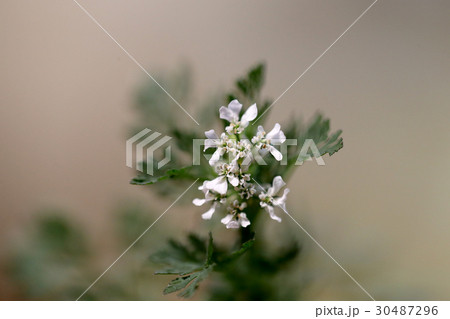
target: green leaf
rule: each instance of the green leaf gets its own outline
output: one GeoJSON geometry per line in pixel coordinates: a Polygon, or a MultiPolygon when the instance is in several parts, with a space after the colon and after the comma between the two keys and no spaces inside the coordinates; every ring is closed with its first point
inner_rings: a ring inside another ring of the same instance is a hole
{"type": "Polygon", "coordinates": [[[298,147],[301,148],[304,142],[308,139],[312,139],[318,148],[321,156],[327,154],[332,155],[338,151],[343,147],[343,140],[340,136],[343,131],[339,130],[329,136],[330,127],[330,123],[329,119],[324,118],[321,114],[318,114],[308,127],[304,130],[299,132],[301,133],[298,136],[298,147]]]}
{"type": "Polygon", "coordinates": [[[239,92],[246,98],[250,101],[255,100],[258,96],[261,90],[264,83],[265,69],[264,64],[259,64],[249,70],[245,77],[240,78],[236,82],[236,86],[239,92]]]}
{"type": "MultiPolygon", "coordinates": [[[[288,166],[291,166],[295,164],[300,164],[296,161],[302,162],[309,157],[299,158],[300,150],[307,139],[312,139],[316,145],[321,156],[327,154],[331,156],[343,147],[343,140],[341,136],[342,132],[341,129],[333,133],[330,133],[330,123],[329,119],[324,118],[321,114],[317,114],[309,124],[305,125],[298,121],[293,121],[289,127],[285,130],[285,134],[288,139],[297,139],[297,147],[292,146],[288,147],[288,166]]],[[[313,157],[313,154],[308,154],[312,157],[313,157]]]]}
{"type": "Polygon", "coordinates": [[[264,84],[265,70],[265,65],[262,63],[260,63],[251,68],[244,76],[238,79],[235,83],[235,88],[234,92],[228,93],[225,100],[229,102],[234,99],[240,100],[240,102],[254,104],[252,103],[258,102],[258,98],[261,92],[261,90],[264,84]]]}
{"type": "Polygon", "coordinates": [[[188,234],[188,240],[190,245],[194,250],[199,251],[205,251],[207,250],[207,246],[204,239],[196,234],[192,233],[188,234]]]}
{"type": "Polygon", "coordinates": [[[254,239],[250,239],[241,245],[240,249],[237,250],[232,253],[224,258],[219,262],[222,264],[231,262],[237,259],[241,256],[254,245],[254,239]]]}
{"type": "Polygon", "coordinates": [[[185,290],[177,295],[184,298],[188,298],[192,296],[197,288],[198,288],[200,282],[207,278],[213,268],[211,266],[207,266],[209,267],[206,267],[202,270],[193,274],[194,278],[193,282],[188,286],[185,290]]]}
{"type": "Polygon", "coordinates": [[[253,90],[258,92],[261,90],[264,83],[265,71],[265,65],[261,63],[261,64],[256,65],[254,68],[249,71],[248,76],[248,81],[253,90]]]}
{"type": "Polygon", "coordinates": [[[166,294],[172,293],[180,290],[184,288],[193,280],[198,277],[197,272],[193,274],[181,277],[179,277],[171,281],[168,286],[164,289],[163,293],[166,294]]]}
{"type": "Polygon", "coordinates": [[[252,239],[244,243],[237,251],[227,254],[214,246],[212,234],[210,232],[207,246],[204,239],[203,242],[198,236],[191,234],[187,237],[190,245],[185,245],[173,240],[169,241],[169,245],[164,249],[156,253],[151,256],[152,261],[168,265],[165,269],[159,270],[154,274],[165,275],[178,275],[178,277],[172,280],[164,290],[164,294],[180,291],[179,296],[187,298],[193,295],[199,284],[203,280],[217,267],[224,265],[237,259],[249,249],[253,246],[254,240],[252,239]],[[220,259],[215,255],[224,255],[220,259]]]}
{"type": "Polygon", "coordinates": [[[154,273],[156,275],[185,275],[202,269],[203,266],[194,263],[190,263],[186,262],[187,263],[178,263],[176,266],[164,268],[159,270],[154,273]]]}
{"type": "Polygon", "coordinates": [[[248,83],[246,79],[241,79],[236,82],[237,89],[238,88],[244,96],[248,96],[249,94],[250,88],[248,83]]]}
{"type": "Polygon", "coordinates": [[[213,269],[214,265],[212,259],[214,250],[212,234],[210,232],[208,244],[206,248],[205,240],[201,240],[198,236],[191,234],[188,236],[189,246],[185,245],[173,240],[169,240],[169,244],[166,248],[151,256],[152,261],[168,265],[167,268],[158,271],[154,274],[175,274],[179,276],[171,281],[162,293],[167,294],[186,289],[178,295],[185,298],[192,296],[201,281],[205,279],[213,269]]]}
{"type": "Polygon", "coordinates": [[[158,175],[153,176],[146,174],[141,174],[131,180],[130,183],[134,185],[146,185],[153,184],[160,181],[167,179],[176,177],[181,178],[192,178],[192,175],[190,173],[192,166],[182,168],[178,169],[168,169],[162,173],[158,175]]]}
{"type": "Polygon", "coordinates": [[[203,268],[205,261],[205,249],[199,249],[199,246],[192,248],[184,245],[174,240],[170,240],[167,246],[163,249],[153,254],[150,258],[155,263],[167,265],[164,269],[159,270],[154,274],[173,274],[184,275],[203,268]]]}

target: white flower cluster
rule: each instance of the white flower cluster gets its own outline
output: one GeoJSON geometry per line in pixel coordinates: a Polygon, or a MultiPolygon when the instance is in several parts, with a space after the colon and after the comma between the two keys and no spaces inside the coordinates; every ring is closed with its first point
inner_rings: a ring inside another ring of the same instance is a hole
{"type": "Polygon", "coordinates": [[[271,218],[279,222],[281,218],[274,213],[274,206],[280,206],[284,211],[286,199],[289,189],[285,189],[282,196],[276,197],[277,193],[286,185],[281,176],[274,177],[272,185],[264,188],[253,182],[249,171],[251,164],[255,163],[254,151],[263,156],[269,152],[278,161],[282,161],[282,154],[273,146],[284,143],[286,138],[277,122],[270,132],[266,133],[263,127],[259,125],[256,135],[250,140],[245,137],[244,132],[250,122],[256,118],[258,112],[256,104],[251,105],[240,118],[242,106],[237,100],[232,100],[227,107],[222,106],[219,111],[220,118],[229,122],[224,131],[218,136],[213,129],[206,132],[205,149],[216,148],[208,163],[215,169],[218,175],[216,179],[206,181],[198,188],[205,194],[203,199],[194,199],[193,203],[197,206],[201,206],[208,202],[211,206],[208,211],[201,215],[204,220],[210,219],[219,206],[226,206],[228,213],[221,221],[228,228],[246,227],[251,224],[245,212],[247,205],[247,200],[253,197],[258,198],[260,202],[260,206],[266,210],[271,218]]]}

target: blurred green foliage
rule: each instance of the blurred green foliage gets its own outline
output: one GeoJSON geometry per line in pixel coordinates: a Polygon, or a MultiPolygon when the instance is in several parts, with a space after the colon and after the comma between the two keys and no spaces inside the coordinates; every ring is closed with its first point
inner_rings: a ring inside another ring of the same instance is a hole
{"type": "MultiPolygon", "coordinates": [[[[27,230],[25,238],[15,248],[7,264],[7,270],[10,278],[18,289],[18,298],[28,300],[76,300],[81,294],[104,270],[104,260],[86,230],[65,212],[58,210],[47,210],[36,213],[35,223],[27,230]]],[[[123,264],[114,271],[103,277],[101,283],[94,286],[83,296],[83,300],[147,300],[153,293],[151,286],[154,282],[151,268],[142,265],[148,254],[148,250],[145,238],[134,246],[127,254],[127,262],[123,264]]],[[[116,257],[147,228],[153,220],[152,215],[136,205],[122,204],[113,215],[113,235],[116,240],[110,243],[116,257]]]]}
{"type": "MultiPolygon", "coordinates": [[[[183,297],[191,297],[201,282],[208,279],[201,295],[210,300],[298,300],[307,287],[311,276],[302,268],[301,245],[283,222],[283,235],[274,240],[265,235],[266,224],[257,220],[261,209],[256,201],[249,201],[246,211],[252,222],[252,226],[233,233],[234,239],[222,242],[207,235],[189,234],[183,241],[167,238],[167,246],[151,252],[143,237],[127,254],[128,261],[118,270],[101,279],[101,284],[95,285],[83,296],[83,300],[148,300],[154,296],[153,285],[155,278],[148,266],[149,256],[152,263],[165,266],[155,274],[176,276],[162,293],[176,292],[183,297]]],[[[192,138],[202,138],[205,130],[216,126],[218,111],[220,106],[236,98],[246,105],[257,102],[260,115],[271,106],[272,100],[261,96],[266,71],[264,64],[258,64],[237,80],[232,90],[211,95],[199,108],[196,117],[202,123],[201,127],[189,125],[176,105],[154,82],[145,82],[137,92],[135,102],[138,118],[129,133],[133,135],[145,126],[173,137],[171,163],[151,176],[142,173],[132,179],[131,184],[144,185],[161,196],[170,198],[179,195],[194,179],[204,180],[214,178],[214,173],[203,157],[203,165],[192,167],[192,138]]],[[[35,300],[74,300],[105,270],[98,264],[96,250],[84,228],[61,211],[48,211],[39,215],[35,224],[22,243],[14,252],[8,266],[9,275],[19,288],[20,298],[35,300]]],[[[264,183],[270,182],[275,175],[280,175],[287,179],[293,171],[300,147],[306,139],[314,139],[322,155],[327,154],[331,155],[343,147],[341,131],[330,133],[330,121],[318,113],[309,124],[294,118],[285,127],[286,138],[299,140],[297,147],[288,147],[288,166],[282,168],[269,158],[265,158],[269,165],[260,167],[251,172],[256,179],[264,183]]],[[[118,241],[110,245],[117,247],[117,256],[139,236],[153,221],[151,214],[141,208],[125,205],[114,216],[114,234],[118,241]]],[[[183,106],[189,105],[193,102],[190,69],[182,66],[176,73],[157,79],[183,106]]],[[[257,123],[262,125],[269,112],[257,123]]],[[[248,130],[256,130],[256,126],[250,126],[248,130]]]]}

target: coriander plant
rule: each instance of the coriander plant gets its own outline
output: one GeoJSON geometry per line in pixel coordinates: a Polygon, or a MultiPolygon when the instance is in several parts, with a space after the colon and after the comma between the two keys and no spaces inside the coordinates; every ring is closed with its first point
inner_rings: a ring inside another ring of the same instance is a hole
{"type": "MultiPolygon", "coordinates": [[[[191,199],[193,204],[204,208],[200,218],[204,220],[219,220],[231,233],[225,241],[217,237],[213,239],[213,232],[219,232],[212,223],[209,235],[188,234],[185,243],[170,238],[165,248],[152,254],[151,261],[165,266],[155,274],[176,276],[164,290],[164,294],[177,292],[180,297],[191,297],[205,278],[212,277],[206,288],[209,300],[291,300],[299,298],[309,279],[299,282],[292,279],[296,269],[291,269],[298,261],[301,245],[291,238],[279,238],[282,249],[273,250],[264,230],[269,219],[281,222],[288,212],[286,202],[289,189],[284,186],[296,167],[313,156],[332,155],[344,146],[340,130],[331,134],[329,120],[319,115],[306,125],[295,118],[283,126],[277,123],[269,130],[264,129],[264,122],[271,108],[272,100],[260,97],[265,75],[264,65],[260,64],[250,69],[244,77],[238,79],[234,88],[221,102],[211,98],[200,111],[206,131],[200,132],[179,123],[171,116],[170,107],[163,107],[156,90],[147,89],[141,93],[138,103],[142,114],[142,123],[160,125],[159,120],[165,119],[163,131],[175,139],[176,148],[173,152],[171,166],[158,170],[156,166],[154,175],[140,174],[132,180],[131,184],[142,185],[154,184],[154,189],[168,198],[177,189],[186,188],[186,184],[198,180],[198,198],[191,199]],[[203,140],[205,156],[200,157],[200,165],[192,165],[185,159],[195,157],[195,140],[202,138],[203,133],[207,138],[203,140]],[[313,147],[305,152],[302,146],[313,140],[313,147]],[[216,123],[220,124],[220,132],[210,128],[216,123]],[[230,245],[230,237],[234,237],[234,244],[230,245]],[[217,108],[223,101],[227,105],[217,108]]],[[[187,89],[179,94],[188,100],[187,89]]]]}

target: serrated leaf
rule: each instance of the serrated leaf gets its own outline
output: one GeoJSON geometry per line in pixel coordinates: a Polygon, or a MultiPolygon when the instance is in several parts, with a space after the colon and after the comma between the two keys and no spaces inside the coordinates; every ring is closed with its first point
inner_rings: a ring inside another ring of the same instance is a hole
{"type": "Polygon", "coordinates": [[[193,280],[198,277],[198,276],[197,272],[193,274],[181,277],[177,277],[177,278],[172,280],[166,288],[164,289],[163,294],[167,294],[175,292],[180,290],[184,288],[193,280]]]}
{"type": "Polygon", "coordinates": [[[202,269],[203,265],[199,265],[194,263],[180,263],[178,264],[170,267],[164,268],[154,272],[155,275],[185,275],[199,270],[202,269]]]}
{"type": "Polygon", "coordinates": [[[235,83],[236,90],[235,93],[237,94],[231,93],[225,96],[228,102],[235,98],[242,99],[248,101],[252,103],[257,101],[264,83],[265,71],[265,65],[262,63],[260,63],[251,68],[244,76],[238,79],[235,83]]]}
{"type": "Polygon", "coordinates": [[[243,96],[250,100],[254,100],[259,94],[263,85],[264,81],[264,68],[265,70],[264,64],[259,64],[249,70],[245,77],[241,78],[236,81],[236,86],[243,96]]]}
{"type": "Polygon", "coordinates": [[[193,295],[199,284],[202,281],[217,267],[237,259],[249,249],[253,246],[254,240],[252,239],[242,244],[240,248],[225,257],[219,258],[222,253],[220,249],[216,250],[213,241],[213,237],[210,232],[207,246],[204,239],[203,242],[198,236],[191,234],[188,237],[190,247],[173,240],[169,241],[169,245],[164,249],[152,255],[151,259],[155,262],[166,264],[167,267],[156,272],[155,274],[164,275],[177,275],[179,276],[171,281],[164,291],[165,294],[181,291],[178,295],[181,297],[188,298],[193,295]]]}
{"type": "MultiPolygon", "coordinates": [[[[212,236],[210,233],[208,247],[206,253],[206,262],[205,260],[201,263],[183,261],[183,259],[196,259],[195,252],[190,250],[185,246],[175,241],[170,241],[169,252],[160,252],[156,259],[162,260],[166,263],[170,263],[172,268],[167,268],[156,272],[155,274],[176,274],[180,276],[174,279],[173,279],[165,289],[163,293],[166,294],[172,293],[187,288],[178,295],[181,297],[188,298],[193,295],[200,282],[206,278],[212,270],[214,266],[212,262],[213,249],[212,236]]],[[[200,248],[203,246],[198,244],[198,238],[190,235],[190,242],[194,241],[194,248],[200,248]]],[[[204,249],[202,254],[205,254],[204,249]]]]}
{"type": "Polygon", "coordinates": [[[169,274],[185,275],[203,269],[205,265],[206,255],[206,245],[204,240],[193,234],[188,235],[189,245],[185,245],[175,240],[169,240],[167,246],[151,255],[150,258],[154,263],[166,265],[166,267],[155,272],[155,274],[162,275],[171,275],[169,274]]]}
{"type": "Polygon", "coordinates": [[[198,288],[200,282],[207,278],[209,274],[212,270],[212,266],[208,266],[201,271],[195,273],[195,278],[189,286],[183,291],[177,295],[184,298],[188,298],[192,296],[197,288],[198,288]]]}
{"type": "Polygon", "coordinates": [[[200,251],[196,248],[190,249],[180,243],[173,240],[170,240],[167,247],[153,254],[150,258],[155,263],[167,265],[165,269],[158,271],[159,274],[175,274],[173,273],[181,274],[188,273],[203,267],[205,258],[205,250],[200,251]]]}
{"type": "Polygon", "coordinates": [[[291,151],[288,155],[289,164],[294,164],[298,160],[300,162],[310,157],[306,156],[304,158],[298,158],[299,154],[299,151],[307,139],[312,139],[316,145],[321,156],[328,154],[331,156],[343,147],[343,139],[339,136],[343,133],[340,129],[330,135],[330,121],[318,113],[309,125],[304,126],[300,124],[294,123],[287,129],[285,133],[287,138],[297,138],[297,148],[291,148],[291,151]]]}

